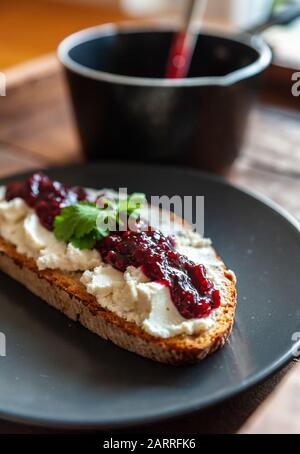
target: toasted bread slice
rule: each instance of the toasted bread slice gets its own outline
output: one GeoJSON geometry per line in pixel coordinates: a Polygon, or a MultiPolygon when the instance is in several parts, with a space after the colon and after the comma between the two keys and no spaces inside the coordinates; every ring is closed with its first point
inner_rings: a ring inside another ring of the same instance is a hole
{"type": "Polygon", "coordinates": [[[216,322],[212,328],[198,335],[182,335],[164,339],[153,336],[147,333],[136,324],[129,322],[101,306],[92,295],[88,293],[80,280],[81,273],[69,273],[56,270],[39,270],[34,260],[18,253],[14,246],[0,237],[0,269],[13,278],[21,283],[31,291],[49,304],[62,312],[74,321],[78,321],[84,326],[104,339],[108,339],[118,346],[147,358],[164,363],[175,364],[193,363],[204,358],[223,346],[231,331],[234,319],[236,300],[236,293],[234,276],[228,271],[219,258],[221,264],[224,269],[224,286],[226,290],[223,300],[228,304],[220,306],[216,322]]]}

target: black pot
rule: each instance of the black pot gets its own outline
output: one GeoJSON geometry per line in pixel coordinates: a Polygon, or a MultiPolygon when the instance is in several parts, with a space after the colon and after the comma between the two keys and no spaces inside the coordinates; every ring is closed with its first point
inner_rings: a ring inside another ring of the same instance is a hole
{"type": "Polygon", "coordinates": [[[70,36],[61,43],[58,54],[66,72],[75,114],[84,153],[87,159],[117,159],[182,164],[223,173],[232,163],[239,153],[244,135],[249,112],[256,94],[259,77],[271,60],[271,51],[261,38],[246,36],[233,38],[205,33],[199,35],[188,78],[175,80],[164,79],[164,75],[167,58],[174,32],[160,29],[145,30],[105,25],[81,31],[70,36]]]}

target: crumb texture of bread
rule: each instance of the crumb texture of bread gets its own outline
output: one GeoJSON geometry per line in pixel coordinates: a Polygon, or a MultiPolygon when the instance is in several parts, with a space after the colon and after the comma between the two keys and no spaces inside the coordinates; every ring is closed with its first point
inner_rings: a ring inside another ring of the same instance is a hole
{"type": "Polygon", "coordinates": [[[224,277],[226,281],[226,305],[222,305],[219,310],[216,322],[212,328],[200,334],[191,336],[183,335],[164,339],[152,336],[147,333],[134,323],[126,321],[115,314],[101,307],[93,296],[88,294],[80,280],[81,273],[68,273],[57,270],[38,270],[34,260],[18,253],[13,245],[0,238],[0,269],[14,279],[21,283],[33,293],[74,321],[78,321],[89,330],[103,338],[111,341],[118,346],[147,358],[164,363],[176,365],[197,362],[222,347],[230,334],[233,325],[236,300],[236,293],[235,284],[232,274],[224,269],[224,277]]]}

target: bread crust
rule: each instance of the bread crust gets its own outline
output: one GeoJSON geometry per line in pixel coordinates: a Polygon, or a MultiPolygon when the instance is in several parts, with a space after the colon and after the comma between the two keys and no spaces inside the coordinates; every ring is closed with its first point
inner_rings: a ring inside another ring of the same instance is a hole
{"type": "Polygon", "coordinates": [[[99,305],[94,296],[90,295],[80,281],[81,273],[71,273],[48,269],[42,271],[38,270],[35,261],[17,252],[15,246],[0,237],[0,269],[23,285],[40,298],[63,313],[71,319],[79,322],[91,331],[103,338],[111,341],[118,346],[147,358],[164,363],[177,365],[197,362],[222,347],[230,334],[233,325],[236,301],[235,281],[231,273],[227,271],[224,264],[224,274],[226,282],[226,294],[225,299],[227,304],[221,306],[215,325],[209,330],[199,335],[182,335],[164,339],[150,335],[133,322],[129,322],[99,305]]]}

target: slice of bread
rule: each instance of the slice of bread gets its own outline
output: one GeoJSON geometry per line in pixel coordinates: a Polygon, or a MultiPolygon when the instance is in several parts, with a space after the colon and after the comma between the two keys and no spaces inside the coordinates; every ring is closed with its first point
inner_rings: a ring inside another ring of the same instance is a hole
{"type": "Polygon", "coordinates": [[[56,270],[39,270],[34,260],[18,253],[13,245],[0,237],[0,269],[13,278],[21,283],[31,291],[50,305],[61,311],[71,319],[79,322],[84,326],[104,339],[108,339],[118,346],[147,358],[164,363],[175,364],[193,363],[204,358],[223,346],[231,331],[234,319],[236,300],[235,280],[233,274],[227,270],[219,257],[218,259],[224,268],[224,286],[226,290],[225,299],[227,304],[220,307],[216,321],[212,328],[198,335],[182,335],[164,339],[153,336],[147,333],[136,324],[121,318],[109,310],[102,308],[93,296],[87,292],[80,280],[81,273],[69,273],[56,270]]]}

